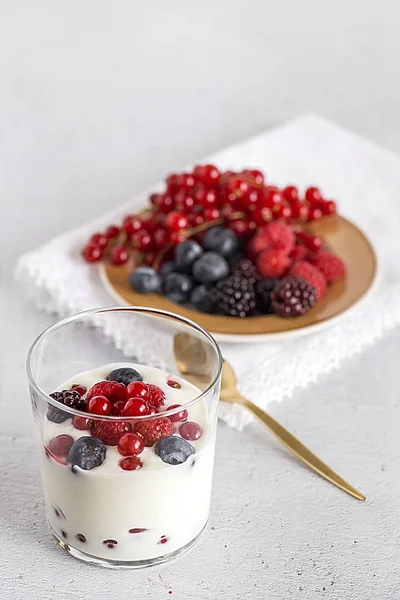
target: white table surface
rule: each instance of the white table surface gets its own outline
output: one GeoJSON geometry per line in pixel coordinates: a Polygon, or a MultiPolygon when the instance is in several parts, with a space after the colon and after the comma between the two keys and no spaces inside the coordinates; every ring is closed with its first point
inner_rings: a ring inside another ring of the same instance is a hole
{"type": "Polygon", "coordinates": [[[301,467],[258,426],[252,424],[242,434],[220,425],[210,526],[197,548],[174,563],[138,572],[111,572],[80,564],[57,548],[45,527],[38,465],[24,369],[25,352],[36,334],[55,319],[36,310],[13,281],[12,270],[19,254],[127,199],[171,170],[201,158],[214,150],[308,110],[314,110],[400,153],[399,107],[400,103],[398,9],[396,1],[271,1],[133,2],[24,0],[3,0],[0,4],[0,244],[1,318],[0,367],[0,600],[77,598],[212,600],[217,599],[398,599],[400,582],[399,377],[397,370],[400,336],[397,329],[364,354],[272,410],[275,415],[336,469],[368,495],[367,504],[356,502],[301,467]]]}

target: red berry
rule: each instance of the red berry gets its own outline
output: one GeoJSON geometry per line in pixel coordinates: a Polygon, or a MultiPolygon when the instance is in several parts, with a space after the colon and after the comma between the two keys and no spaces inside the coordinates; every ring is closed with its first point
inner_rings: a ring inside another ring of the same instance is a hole
{"type": "MultiPolygon", "coordinates": [[[[182,410],[178,412],[177,412],[172,415],[169,416],[169,419],[173,422],[175,422],[186,421],[188,417],[188,413],[186,410],[182,410]]],[[[182,405],[178,404],[173,404],[166,409],[167,411],[178,408],[182,405]]]]}
{"type": "Polygon", "coordinates": [[[260,196],[259,202],[261,205],[271,209],[275,208],[278,205],[282,203],[283,198],[281,193],[276,187],[268,186],[260,196]]]}
{"type": "Polygon", "coordinates": [[[172,211],[167,215],[165,223],[167,229],[171,232],[176,232],[181,230],[187,228],[188,224],[188,220],[186,215],[177,211],[172,211]]]}
{"type": "Polygon", "coordinates": [[[153,238],[155,248],[159,250],[164,248],[164,247],[169,241],[169,236],[168,232],[164,229],[160,228],[155,231],[153,238]]]}
{"type": "Polygon", "coordinates": [[[127,471],[142,469],[143,465],[142,461],[136,456],[131,456],[123,459],[119,462],[119,466],[124,470],[129,470],[127,471]]]}
{"type": "Polygon", "coordinates": [[[86,387],[78,384],[75,384],[71,386],[71,390],[76,391],[81,397],[86,393],[87,389],[86,387]]]}
{"type": "Polygon", "coordinates": [[[168,542],[168,538],[164,535],[162,535],[160,539],[157,543],[158,544],[164,544],[168,542]]]}
{"type": "Polygon", "coordinates": [[[203,213],[205,221],[207,222],[215,220],[219,218],[220,216],[220,212],[218,208],[213,208],[209,207],[211,208],[206,208],[203,213]]]}
{"type": "Polygon", "coordinates": [[[148,232],[144,230],[140,230],[133,234],[131,238],[132,245],[141,252],[146,252],[150,250],[153,246],[153,242],[152,238],[148,232]]]}
{"type": "Polygon", "coordinates": [[[190,195],[184,195],[177,206],[178,209],[183,211],[185,213],[191,213],[195,204],[195,199],[190,195]]]}
{"type": "Polygon", "coordinates": [[[322,211],[319,207],[315,206],[309,209],[308,221],[312,221],[319,220],[322,216],[322,211]]]}
{"type": "Polygon", "coordinates": [[[175,231],[170,234],[170,239],[169,241],[174,245],[176,245],[183,241],[187,238],[187,232],[183,230],[179,230],[181,231],[175,231]]]}
{"type": "Polygon", "coordinates": [[[289,258],[293,261],[297,260],[301,260],[305,258],[307,254],[307,251],[305,247],[300,245],[295,245],[293,249],[291,251],[289,255],[289,258]]]}
{"type": "Polygon", "coordinates": [[[144,449],[144,443],[142,437],[135,433],[127,433],[121,437],[117,445],[119,453],[125,456],[139,455],[144,449]]]}
{"type": "Polygon", "coordinates": [[[305,247],[315,253],[319,252],[322,248],[323,242],[322,237],[316,236],[304,231],[299,231],[297,234],[297,240],[301,242],[305,247]]]}
{"type": "Polygon", "coordinates": [[[111,415],[116,416],[120,416],[125,405],[125,402],[123,401],[116,401],[112,406],[111,415]]]}
{"type": "Polygon", "coordinates": [[[264,183],[264,176],[263,174],[260,170],[254,169],[250,170],[245,170],[244,173],[249,179],[253,182],[258,185],[263,185],[264,183]]]}
{"type": "Polygon", "coordinates": [[[194,170],[194,174],[202,184],[206,187],[211,187],[217,184],[219,180],[220,176],[220,172],[218,170],[215,166],[211,164],[203,165],[196,166],[194,170]]]}
{"type": "Polygon", "coordinates": [[[121,265],[125,264],[128,260],[129,258],[129,254],[127,250],[124,246],[116,246],[111,249],[110,254],[110,260],[111,264],[116,265],[121,265]]]}
{"type": "Polygon", "coordinates": [[[329,200],[327,201],[323,201],[321,207],[322,205],[322,211],[324,215],[329,215],[334,214],[337,212],[337,208],[336,204],[333,200],[329,200]]]}
{"type": "Polygon", "coordinates": [[[132,381],[127,387],[127,394],[128,398],[133,398],[131,397],[137,398],[148,399],[150,394],[149,395],[149,390],[148,386],[144,383],[140,381],[132,381]]]}
{"type": "Polygon", "coordinates": [[[196,214],[189,215],[188,218],[189,219],[189,223],[192,227],[196,227],[203,224],[204,222],[204,217],[203,215],[199,213],[194,213],[196,214]]]}
{"type": "Polygon", "coordinates": [[[250,243],[253,253],[257,254],[262,250],[269,249],[273,249],[286,252],[288,254],[294,246],[295,241],[295,237],[291,226],[285,223],[278,221],[267,224],[262,228],[261,228],[253,238],[250,243]]]}
{"type": "Polygon", "coordinates": [[[179,428],[179,433],[184,439],[192,441],[200,438],[203,432],[202,428],[198,424],[194,422],[189,421],[182,424],[179,428]]]}
{"type": "Polygon", "coordinates": [[[175,389],[181,389],[181,384],[178,382],[172,379],[168,379],[167,381],[167,385],[175,389]]]}
{"type": "Polygon", "coordinates": [[[148,266],[153,266],[154,263],[157,257],[157,253],[155,252],[148,252],[144,257],[144,264],[148,266]]]}
{"type": "Polygon", "coordinates": [[[173,173],[174,174],[170,174],[167,178],[166,181],[167,188],[170,193],[176,193],[179,189],[179,177],[178,175],[173,173]]]}
{"type": "Polygon", "coordinates": [[[162,213],[167,214],[171,210],[174,205],[174,202],[171,196],[167,195],[163,195],[159,201],[158,206],[159,211],[162,213]]]}
{"type": "Polygon", "coordinates": [[[96,233],[91,236],[89,244],[98,246],[101,250],[105,249],[108,243],[108,239],[106,235],[100,233],[96,233]]]}
{"type": "Polygon", "coordinates": [[[117,237],[120,233],[120,228],[114,225],[111,225],[106,229],[105,234],[108,239],[113,239],[117,237]]]}
{"type": "Polygon", "coordinates": [[[126,403],[124,407],[120,413],[124,416],[141,416],[149,414],[149,407],[147,403],[143,399],[139,398],[129,398],[126,403]]]}
{"type": "Polygon", "coordinates": [[[201,187],[196,190],[195,195],[196,204],[204,208],[212,208],[216,206],[217,202],[217,198],[216,194],[214,190],[207,189],[203,187],[201,187]]]}
{"type": "Polygon", "coordinates": [[[309,208],[307,205],[300,202],[297,202],[292,204],[292,218],[297,220],[298,219],[305,221],[307,221],[309,212],[309,208]]]}
{"type": "Polygon", "coordinates": [[[149,397],[148,401],[150,405],[156,407],[154,408],[159,408],[165,404],[166,396],[162,389],[157,386],[152,384],[147,384],[147,385],[149,392],[149,397]]]}
{"type": "Polygon", "coordinates": [[[101,440],[104,444],[112,446],[116,446],[120,438],[126,433],[132,431],[129,423],[123,421],[113,422],[99,421],[95,421],[92,430],[91,435],[101,440]]]}
{"type": "Polygon", "coordinates": [[[85,261],[91,263],[98,262],[102,257],[102,250],[96,245],[88,245],[83,249],[82,254],[83,257],[85,261]]]}
{"type": "Polygon", "coordinates": [[[234,175],[228,180],[227,187],[228,191],[231,192],[237,196],[241,196],[246,195],[249,191],[249,185],[243,176],[234,175]]]}
{"type": "Polygon", "coordinates": [[[188,190],[192,189],[195,185],[196,181],[192,174],[188,173],[183,173],[179,175],[178,176],[178,183],[179,187],[188,190]]]}
{"type": "Polygon", "coordinates": [[[158,194],[154,193],[149,196],[149,202],[155,206],[158,206],[159,203],[161,198],[161,194],[158,194]]]}
{"type": "Polygon", "coordinates": [[[142,222],[139,218],[132,215],[128,215],[123,221],[123,225],[122,226],[126,234],[130,237],[134,234],[142,229],[142,222]]]}
{"type": "Polygon", "coordinates": [[[85,430],[89,430],[90,428],[90,419],[83,417],[78,416],[74,416],[72,420],[72,424],[76,429],[84,431],[85,430]]]}
{"type": "Polygon", "coordinates": [[[74,439],[69,435],[63,434],[56,437],[51,440],[47,447],[48,451],[56,458],[63,460],[67,458],[68,453],[74,442],[74,439]]]}
{"type": "Polygon", "coordinates": [[[320,270],[328,282],[328,283],[332,283],[346,276],[346,268],[344,263],[339,257],[328,252],[322,252],[317,255],[308,259],[310,263],[320,270]]]}
{"type": "Polygon", "coordinates": [[[119,401],[125,401],[127,397],[126,394],[126,387],[121,383],[113,381],[102,381],[93,385],[90,389],[87,394],[86,401],[88,402],[92,397],[100,395],[105,396],[112,403],[119,401]]]}
{"type": "Polygon", "coordinates": [[[242,219],[238,219],[236,220],[231,222],[228,227],[234,232],[236,236],[240,238],[244,237],[248,237],[251,233],[252,229],[248,222],[242,219]]]}
{"type": "Polygon", "coordinates": [[[286,186],[282,191],[284,197],[288,202],[292,204],[297,202],[299,198],[298,189],[294,186],[286,186]]]}
{"type": "Polygon", "coordinates": [[[290,272],[291,275],[295,277],[300,277],[308,283],[315,288],[317,300],[321,298],[326,294],[327,288],[327,282],[325,277],[321,271],[309,263],[305,261],[299,261],[295,262],[290,272]]]}
{"type": "Polygon", "coordinates": [[[273,278],[280,277],[286,274],[292,263],[288,256],[287,250],[268,249],[262,251],[257,258],[257,267],[260,274],[267,278],[273,278]]]}
{"type": "Polygon", "coordinates": [[[87,412],[92,414],[105,415],[110,415],[111,411],[111,402],[104,396],[95,396],[91,398],[87,404],[87,412]]]}
{"type": "Polygon", "coordinates": [[[322,196],[318,188],[314,187],[310,187],[306,189],[305,196],[306,200],[311,204],[319,203],[322,199],[322,196]]]}
{"type": "Polygon", "coordinates": [[[273,215],[275,219],[281,219],[288,220],[290,219],[292,215],[292,211],[290,206],[282,204],[278,205],[277,205],[276,209],[273,211],[273,215]]]}
{"type": "Polygon", "coordinates": [[[172,435],[174,430],[173,425],[170,419],[165,417],[161,417],[137,422],[134,426],[134,431],[143,437],[145,446],[150,447],[154,445],[159,439],[172,435]]]}

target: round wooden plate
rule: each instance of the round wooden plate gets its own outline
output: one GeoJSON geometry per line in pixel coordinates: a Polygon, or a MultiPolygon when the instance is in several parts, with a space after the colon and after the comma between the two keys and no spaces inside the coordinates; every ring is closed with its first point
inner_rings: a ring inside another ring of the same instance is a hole
{"type": "Polygon", "coordinates": [[[109,265],[100,267],[103,282],[110,293],[119,303],[157,308],[177,313],[193,320],[214,334],[221,341],[262,341],[308,333],[329,324],[335,319],[341,316],[363,298],[371,288],[376,277],[377,265],[376,255],[371,244],[365,235],[353,224],[344,218],[339,216],[322,219],[310,225],[309,229],[314,233],[322,236],[328,247],[346,263],[348,277],[329,286],[327,295],[311,310],[303,316],[292,319],[287,319],[274,315],[250,317],[244,319],[204,314],[172,302],[162,295],[154,294],[144,295],[134,292],[129,285],[129,267],[117,267],[109,265]]]}

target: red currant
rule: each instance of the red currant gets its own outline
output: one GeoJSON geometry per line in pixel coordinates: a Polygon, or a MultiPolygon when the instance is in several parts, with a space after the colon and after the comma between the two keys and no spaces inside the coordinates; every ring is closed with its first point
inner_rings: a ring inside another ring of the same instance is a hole
{"type": "Polygon", "coordinates": [[[307,205],[300,202],[296,202],[298,203],[293,203],[291,207],[292,209],[292,218],[295,219],[300,219],[304,221],[308,219],[309,208],[307,205]]]}
{"type": "Polygon", "coordinates": [[[194,170],[194,174],[202,184],[206,187],[211,187],[217,184],[219,180],[220,176],[220,171],[219,173],[218,168],[211,164],[202,165],[196,166],[194,170]]]}
{"type": "Polygon", "coordinates": [[[251,217],[254,222],[258,225],[262,225],[272,220],[272,213],[271,209],[267,207],[262,207],[264,208],[258,208],[251,212],[251,217]]]}
{"type": "Polygon", "coordinates": [[[184,439],[192,441],[200,438],[203,432],[202,428],[198,424],[194,422],[189,421],[179,426],[179,433],[184,439]]]}
{"type": "Polygon", "coordinates": [[[155,262],[157,257],[157,253],[155,252],[150,251],[149,253],[148,251],[144,257],[144,263],[148,266],[153,266],[154,262],[155,262]]]}
{"type": "Polygon", "coordinates": [[[305,196],[306,200],[311,204],[319,203],[322,199],[322,196],[318,188],[314,187],[310,187],[306,189],[305,196]]]}
{"type": "Polygon", "coordinates": [[[312,206],[309,211],[308,220],[308,221],[312,221],[319,220],[322,216],[322,210],[317,206],[312,206]]]}
{"type": "Polygon", "coordinates": [[[254,169],[250,170],[246,170],[243,172],[251,181],[260,186],[264,184],[264,176],[263,174],[260,170],[254,169]]]}
{"type": "Polygon", "coordinates": [[[84,417],[78,416],[74,416],[72,420],[72,424],[76,429],[84,431],[85,430],[89,430],[90,428],[90,420],[84,417]]]}
{"type": "Polygon", "coordinates": [[[207,222],[218,219],[220,216],[220,212],[218,208],[213,208],[209,207],[211,208],[206,208],[203,213],[205,221],[207,222]]]}
{"type": "Polygon", "coordinates": [[[195,195],[196,204],[197,204],[203,208],[215,207],[217,203],[217,198],[216,194],[214,190],[203,188],[205,187],[201,187],[196,190],[195,195]]]}
{"type": "Polygon", "coordinates": [[[144,442],[142,437],[136,433],[127,433],[122,436],[118,442],[117,446],[119,453],[125,456],[139,455],[144,449],[144,442]]]}
{"type": "Polygon", "coordinates": [[[163,228],[159,228],[159,229],[155,231],[153,238],[154,240],[154,244],[155,248],[159,250],[163,248],[167,244],[169,240],[169,236],[168,232],[164,229],[163,228]]]}
{"type": "Polygon", "coordinates": [[[281,218],[285,220],[291,219],[292,213],[291,207],[283,204],[279,204],[281,205],[277,205],[273,212],[274,218],[277,219],[281,218]]]}
{"type": "Polygon", "coordinates": [[[142,219],[142,228],[148,232],[151,233],[158,229],[158,226],[153,215],[149,216],[147,216],[142,219]]]}
{"type": "Polygon", "coordinates": [[[195,204],[195,202],[194,198],[190,195],[184,195],[179,205],[179,209],[186,213],[190,213],[192,210],[195,204]]]}
{"type": "MultiPolygon", "coordinates": [[[[186,421],[188,417],[188,413],[187,410],[182,410],[178,412],[177,412],[172,415],[169,416],[169,419],[173,422],[177,422],[186,421]]],[[[168,411],[174,409],[178,408],[182,405],[176,404],[174,404],[165,409],[168,411]]]]}
{"type": "Polygon", "coordinates": [[[149,398],[149,390],[148,386],[144,383],[140,381],[132,381],[127,387],[127,394],[128,398],[132,398],[132,397],[145,399],[145,400],[149,398]]]}
{"type": "Polygon", "coordinates": [[[323,201],[322,206],[322,211],[324,215],[328,215],[335,214],[337,211],[336,203],[332,200],[327,200],[329,201],[323,201]]]}
{"type": "Polygon", "coordinates": [[[228,186],[228,191],[233,193],[237,196],[241,196],[246,195],[249,191],[249,184],[244,180],[243,176],[234,176],[228,180],[227,188],[228,186]]]}
{"type": "Polygon", "coordinates": [[[73,446],[74,440],[71,435],[61,434],[51,440],[48,446],[48,449],[53,456],[62,460],[65,460],[71,447],[73,446]]]}
{"type": "Polygon", "coordinates": [[[132,245],[141,252],[146,252],[151,249],[153,245],[153,241],[149,233],[143,230],[135,232],[131,238],[132,245]]]}
{"type": "Polygon", "coordinates": [[[120,401],[115,402],[112,406],[111,415],[116,416],[120,416],[123,409],[125,405],[125,402],[120,400],[120,401]]]}
{"type": "Polygon", "coordinates": [[[106,235],[99,233],[94,233],[90,239],[90,240],[89,244],[96,245],[101,249],[105,249],[108,243],[108,239],[106,235]]]}
{"type": "Polygon", "coordinates": [[[297,239],[307,248],[313,252],[318,252],[321,250],[323,242],[322,237],[316,236],[304,231],[297,232],[297,239]]]}
{"type": "Polygon", "coordinates": [[[166,182],[167,188],[170,193],[176,193],[179,189],[179,176],[176,174],[171,174],[167,177],[166,182]]]}
{"type": "Polygon", "coordinates": [[[298,201],[299,197],[298,189],[294,186],[286,186],[282,191],[282,193],[284,197],[287,201],[291,203],[295,203],[298,201]]]}
{"type": "Polygon", "coordinates": [[[183,241],[187,238],[187,232],[182,230],[180,231],[175,231],[170,234],[170,239],[169,241],[174,245],[176,245],[183,241]]]}
{"type": "Polygon", "coordinates": [[[195,185],[195,179],[193,175],[189,173],[183,173],[180,175],[178,175],[178,183],[179,187],[188,190],[192,189],[195,185]]]}
{"type": "Polygon", "coordinates": [[[149,412],[149,407],[147,403],[143,399],[139,398],[129,398],[126,403],[121,413],[124,416],[138,416],[147,415],[149,412]]]}
{"type": "Polygon", "coordinates": [[[143,465],[142,461],[136,456],[131,456],[123,459],[119,462],[119,466],[124,470],[129,470],[127,471],[141,469],[143,465]]]}
{"type": "Polygon", "coordinates": [[[75,384],[71,386],[71,390],[76,391],[81,397],[86,393],[87,389],[86,387],[78,384],[75,384]]]}
{"type": "Polygon", "coordinates": [[[117,237],[120,233],[120,228],[114,225],[111,225],[106,229],[105,234],[108,239],[113,239],[117,237]]]}
{"type": "Polygon", "coordinates": [[[228,226],[235,234],[238,238],[244,237],[248,237],[255,228],[255,221],[249,222],[242,219],[237,220],[233,221],[228,226]]]}
{"type": "Polygon", "coordinates": [[[177,211],[172,211],[167,215],[165,223],[166,227],[169,231],[174,232],[179,231],[185,229],[188,225],[188,220],[186,215],[177,211]]]}
{"type": "Polygon", "coordinates": [[[159,201],[158,206],[159,211],[166,214],[171,210],[174,205],[174,201],[170,195],[163,195],[159,201]]]}
{"type": "Polygon", "coordinates": [[[123,222],[122,226],[125,232],[128,236],[131,236],[136,232],[142,229],[142,220],[137,217],[130,215],[123,220],[123,222]]]}
{"type": "Polygon", "coordinates": [[[237,211],[234,206],[233,204],[226,204],[222,209],[222,215],[224,219],[228,221],[232,221],[236,219],[236,215],[237,211]]]}
{"type": "Polygon", "coordinates": [[[189,218],[189,223],[192,227],[196,227],[203,224],[204,222],[204,217],[203,215],[199,213],[194,213],[196,214],[189,215],[188,220],[189,218]]]}
{"type": "Polygon", "coordinates": [[[114,265],[121,265],[125,264],[128,260],[129,256],[129,254],[127,250],[124,246],[116,246],[111,249],[110,254],[110,262],[114,265]]]}
{"type": "Polygon", "coordinates": [[[100,396],[93,396],[89,401],[87,407],[87,411],[92,414],[105,415],[110,415],[111,411],[111,403],[109,399],[104,396],[98,395],[100,396]]]}
{"type": "Polygon", "coordinates": [[[149,199],[150,203],[154,205],[154,206],[158,206],[159,203],[161,198],[161,194],[158,194],[154,193],[150,195],[149,199]]]}
{"type": "Polygon", "coordinates": [[[102,257],[102,250],[96,245],[88,245],[83,249],[82,254],[83,257],[85,261],[91,263],[98,262],[102,257]]]}

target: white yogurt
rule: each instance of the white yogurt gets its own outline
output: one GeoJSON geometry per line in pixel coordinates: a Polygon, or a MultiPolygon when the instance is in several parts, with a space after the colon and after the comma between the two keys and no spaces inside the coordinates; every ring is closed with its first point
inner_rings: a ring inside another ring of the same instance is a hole
{"type": "MultiPolygon", "coordinates": [[[[47,518],[54,532],[70,546],[93,557],[123,562],[129,562],[155,559],[174,552],[187,545],[201,532],[208,518],[211,491],[215,438],[215,426],[210,428],[206,405],[202,400],[188,409],[188,420],[197,422],[204,429],[200,440],[190,442],[196,451],[181,465],[170,465],[165,463],[155,454],[154,447],[144,449],[140,456],[143,466],[140,470],[125,471],[118,465],[122,458],[116,447],[107,446],[106,460],[99,466],[87,471],[59,463],[41,448],[41,461],[47,518]],[[118,543],[104,543],[108,539],[118,543]]],[[[175,403],[183,405],[199,395],[200,391],[184,379],[172,376],[182,386],[178,390],[167,385],[169,374],[159,369],[138,364],[114,363],[75,376],[61,385],[59,389],[67,389],[76,382],[88,388],[106,377],[113,369],[121,367],[133,367],[141,373],[144,381],[159,386],[166,394],[165,408],[175,403]]],[[[44,446],[59,434],[67,434],[76,439],[91,433],[75,429],[70,419],[58,425],[45,419],[43,438],[44,446]]]]}

